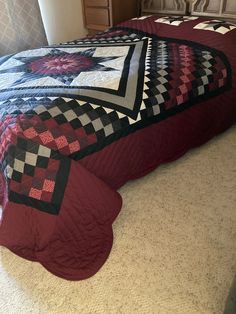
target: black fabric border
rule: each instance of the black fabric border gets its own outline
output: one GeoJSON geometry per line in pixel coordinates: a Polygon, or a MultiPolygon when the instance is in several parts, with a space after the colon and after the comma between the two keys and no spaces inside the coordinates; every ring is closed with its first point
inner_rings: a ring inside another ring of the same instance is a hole
{"type": "Polygon", "coordinates": [[[68,159],[63,158],[61,161],[57,176],[55,182],[55,189],[52,197],[52,201],[50,203],[43,201],[37,200],[31,197],[24,195],[11,191],[10,190],[9,196],[9,200],[15,203],[20,204],[26,205],[39,210],[46,213],[54,215],[59,215],[60,210],[68,180],[70,172],[70,169],[71,161],[68,157],[68,159]]]}

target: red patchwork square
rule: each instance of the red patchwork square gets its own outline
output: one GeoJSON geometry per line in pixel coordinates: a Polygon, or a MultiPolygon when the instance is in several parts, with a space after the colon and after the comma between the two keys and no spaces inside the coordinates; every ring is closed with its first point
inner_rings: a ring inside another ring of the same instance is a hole
{"type": "Polygon", "coordinates": [[[7,143],[8,143],[5,137],[2,136],[1,138],[0,153],[1,158],[6,149],[7,143]]]}
{"type": "Polygon", "coordinates": [[[181,81],[184,83],[188,83],[190,81],[188,77],[189,76],[184,75],[180,77],[181,81]]]}
{"type": "Polygon", "coordinates": [[[58,149],[62,148],[68,145],[68,142],[65,136],[61,136],[59,137],[58,137],[55,141],[57,145],[58,149]]]}
{"type": "Polygon", "coordinates": [[[42,140],[43,144],[46,144],[52,142],[54,139],[51,133],[52,132],[46,131],[44,132],[39,135],[41,140],[42,140]]]}
{"type": "Polygon", "coordinates": [[[181,65],[185,68],[187,68],[191,66],[191,60],[188,58],[184,59],[186,60],[181,61],[181,65]]]}
{"type": "Polygon", "coordinates": [[[38,134],[33,127],[32,127],[28,129],[23,132],[23,134],[24,134],[26,138],[32,139],[36,137],[37,137],[38,134]]]}
{"type": "Polygon", "coordinates": [[[188,90],[185,84],[184,84],[179,87],[179,88],[182,94],[185,94],[189,91],[188,90]]]}
{"type": "Polygon", "coordinates": [[[181,69],[184,74],[186,75],[191,74],[191,73],[190,69],[186,67],[186,68],[181,69]]]}
{"type": "Polygon", "coordinates": [[[223,79],[219,79],[219,87],[223,87],[225,84],[225,80],[223,79]]]}
{"type": "Polygon", "coordinates": [[[43,191],[33,188],[31,188],[29,195],[31,197],[36,199],[41,200],[42,192],[43,191]]]}
{"type": "Polygon", "coordinates": [[[183,103],[183,99],[184,100],[182,95],[176,97],[177,101],[178,106],[179,105],[183,103]]]}
{"type": "Polygon", "coordinates": [[[227,71],[228,70],[224,69],[222,71],[223,78],[227,78],[227,71]]]}
{"type": "Polygon", "coordinates": [[[15,123],[15,124],[11,126],[11,132],[12,132],[16,134],[22,133],[23,130],[22,129],[19,124],[15,123]]]}
{"type": "Polygon", "coordinates": [[[44,182],[43,186],[43,190],[47,192],[51,192],[51,194],[54,190],[55,186],[55,182],[51,180],[47,180],[47,178],[44,182]]]}
{"type": "Polygon", "coordinates": [[[78,141],[75,141],[69,144],[70,153],[72,153],[76,152],[80,150],[80,145],[78,141]]]}

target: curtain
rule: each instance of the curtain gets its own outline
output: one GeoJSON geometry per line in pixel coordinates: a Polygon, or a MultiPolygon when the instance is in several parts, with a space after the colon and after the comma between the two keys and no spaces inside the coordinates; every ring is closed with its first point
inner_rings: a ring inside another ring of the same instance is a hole
{"type": "Polygon", "coordinates": [[[42,21],[39,7],[38,0],[0,0],[0,55],[3,55],[41,46],[47,44],[46,37],[42,21]]]}

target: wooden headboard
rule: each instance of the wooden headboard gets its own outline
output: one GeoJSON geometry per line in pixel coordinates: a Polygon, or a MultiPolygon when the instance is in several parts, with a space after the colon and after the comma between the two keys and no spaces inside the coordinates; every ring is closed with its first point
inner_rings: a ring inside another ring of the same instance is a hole
{"type": "Polygon", "coordinates": [[[190,8],[191,15],[213,17],[215,17],[226,20],[236,21],[236,0],[216,0],[212,1],[208,0],[194,0],[191,5],[190,8]]]}
{"type": "Polygon", "coordinates": [[[236,0],[141,0],[141,14],[144,15],[154,14],[163,15],[188,15],[212,17],[220,18],[220,19],[232,21],[232,22],[236,23],[236,0]]]}
{"type": "Polygon", "coordinates": [[[142,0],[141,11],[142,15],[155,14],[161,14],[163,15],[170,14],[185,15],[186,13],[187,7],[187,3],[183,0],[142,0]]]}

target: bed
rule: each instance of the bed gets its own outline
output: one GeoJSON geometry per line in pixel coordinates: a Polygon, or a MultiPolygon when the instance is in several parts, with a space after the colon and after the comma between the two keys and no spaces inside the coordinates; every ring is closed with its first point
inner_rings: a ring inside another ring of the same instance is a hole
{"type": "Polygon", "coordinates": [[[236,123],[235,89],[236,51],[236,26],[233,22],[236,16],[236,6],[234,1],[216,1],[214,6],[210,1],[194,1],[190,7],[183,1],[154,1],[142,1],[142,16],[125,22],[96,36],[61,44],[2,57],[0,61],[0,106],[1,124],[0,169],[1,187],[0,244],[23,258],[41,263],[47,270],[60,277],[70,280],[82,280],[94,275],[104,264],[110,253],[113,241],[112,225],[121,210],[122,202],[118,189],[128,181],[144,176],[159,165],[177,159],[191,148],[201,145],[236,123]]]}

